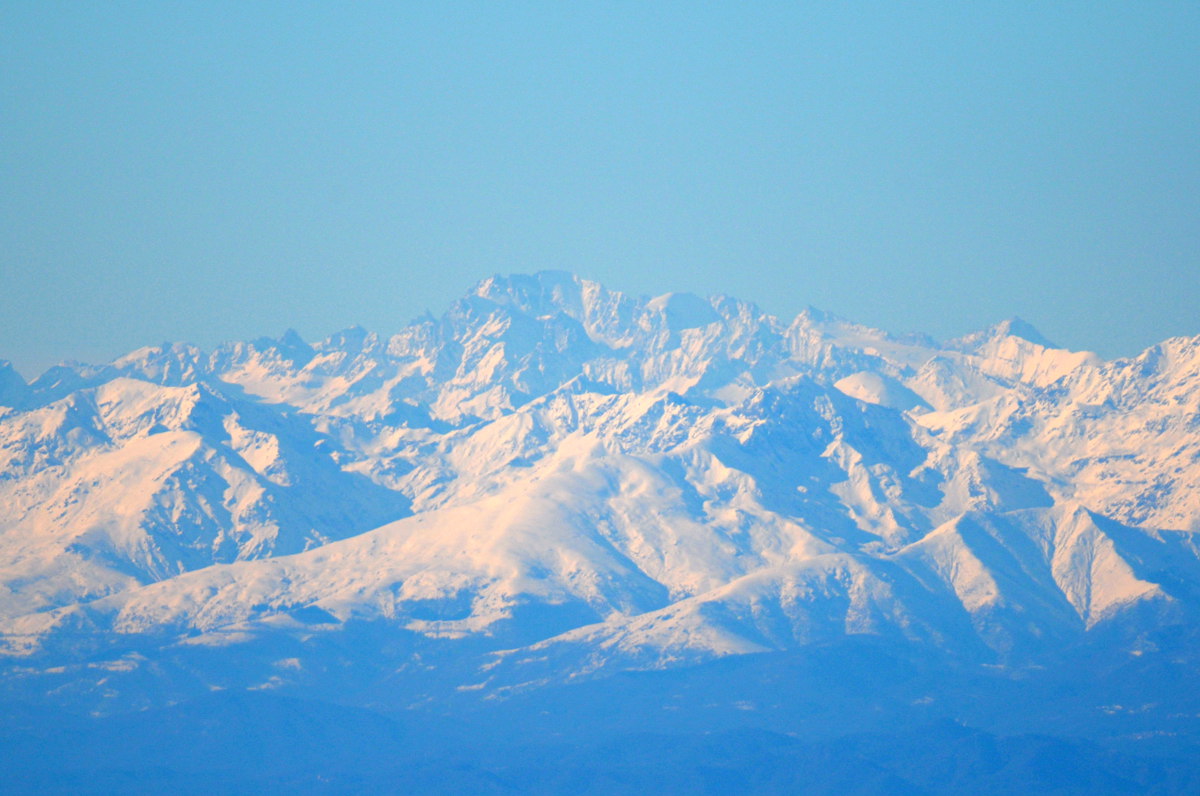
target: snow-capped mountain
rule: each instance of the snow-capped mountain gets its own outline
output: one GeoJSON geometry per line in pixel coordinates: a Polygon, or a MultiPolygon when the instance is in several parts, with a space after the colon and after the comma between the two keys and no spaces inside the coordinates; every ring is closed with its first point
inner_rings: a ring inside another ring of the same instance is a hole
{"type": "Polygon", "coordinates": [[[1058,349],[1017,318],[953,342],[894,336],[809,309],[788,323],[738,299],[677,294],[638,299],[557,271],[484,280],[439,318],[426,315],[388,339],[354,327],[310,345],[293,333],[203,351],[181,343],[141,349],[104,366],[60,365],[28,385],[10,368],[0,367],[0,619],[9,693],[54,693],[102,712],[220,688],[303,688],[335,678],[336,662],[369,628],[374,672],[359,684],[377,700],[387,691],[497,698],[629,671],[670,669],[739,654],[801,650],[859,636],[934,652],[946,660],[1000,667],[1041,666],[1093,643],[1139,656],[1153,653],[1154,632],[1192,626],[1200,606],[1200,338],[1169,340],[1128,361],[1058,349]]]}

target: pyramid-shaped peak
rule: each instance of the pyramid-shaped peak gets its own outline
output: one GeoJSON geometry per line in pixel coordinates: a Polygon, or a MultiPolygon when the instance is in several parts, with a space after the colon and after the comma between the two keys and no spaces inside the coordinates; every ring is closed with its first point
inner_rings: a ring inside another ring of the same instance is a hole
{"type": "Polygon", "coordinates": [[[280,337],[278,341],[281,347],[294,348],[308,348],[308,345],[300,335],[294,328],[288,328],[280,337]]]}
{"type": "Polygon", "coordinates": [[[6,379],[10,373],[17,378],[23,383],[25,382],[11,362],[11,361],[4,359],[0,359],[0,374],[4,374],[6,379]]]}
{"type": "Polygon", "coordinates": [[[21,375],[8,360],[0,360],[0,406],[16,406],[22,403],[28,395],[29,389],[28,385],[21,375]]]}
{"type": "Polygon", "coordinates": [[[995,336],[1014,336],[1047,348],[1060,348],[1049,340],[1034,326],[1018,316],[1014,316],[994,325],[995,336]]]}
{"type": "Polygon", "coordinates": [[[1048,349],[1060,349],[1058,345],[1049,340],[1031,324],[1018,316],[1014,316],[982,330],[948,342],[948,347],[960,350],[970,350],[977,349],[993,341],[997,341],[1009,337],[1014,337],[1048,349]]]}

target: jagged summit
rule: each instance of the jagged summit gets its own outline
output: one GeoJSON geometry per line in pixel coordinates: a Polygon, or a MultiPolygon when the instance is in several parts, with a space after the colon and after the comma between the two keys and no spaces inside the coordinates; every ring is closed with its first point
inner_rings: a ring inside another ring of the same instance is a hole
{"type": "Polygon", "coordinates": [[[577,318],[582,315],[585,293],[590,289],[601,289],[597,283],[589,282],[565,271],[546,270],[530,274],[495,275],[477,283],[470,293],[502,305],[510,305],[524,312],[537,316],[551,314],[557,311],[565,312],[577,318]]]}
{"type": "Polygon", "coordinates": [[[147,683],[162,683],[162,695],[215,686],[296,688],[340,670],[340,646],[379,632],[380,671],[411,673],[423,694],[492,697],[636,669],[662,670],[741,653],[802,650],[865,635],[893,648],[992,666],[1043,666],[1067,649],[1178,627],[1197,618],[1200,571],[1193,535],[1200,530],[1200,438],[1192,411],[1200,402],[1196,340],[1169,341],[1133,359],[1112,361],[1055,348],[1019,318],[943,345],[919,335],[896,336],[811,309],[786,322],[736,298],[677,293],[635,298],[565,272],[483,279],[439,316],[426,315],[387,338],[354,326],[310,345],[295,332],[202,350],[181,343],[144,348],[102,366],[61,366],[29,384],[0,367],[0,635],[14,688],[40,688],[82,662],[113,658],[104,687],[63,689],[96,710],[138,702],[147,683]],[[238,674],[214,672],[213,647],[247,657],[238,674]]]}

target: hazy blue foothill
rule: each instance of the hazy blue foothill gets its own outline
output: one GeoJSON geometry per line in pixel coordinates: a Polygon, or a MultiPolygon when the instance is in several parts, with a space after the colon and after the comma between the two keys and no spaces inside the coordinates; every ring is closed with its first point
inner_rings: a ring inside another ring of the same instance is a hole
{"type": "MultiPolygon", "coordinates": [[[[829,661],[839,672],[818,675],[818,687],[779,687],[779,675],[812,676],[812,669],[793,660],[745,662],[725,671],[700,670],[675,677],[658,673],[578,694],[555,694],[527,703],[449,717],[436,708],[388,714],[260,693],[216,693],[171,707],[98,720],[7,706],[3,743],[9,792],[222,792],[634,793],[652,789],[669,793],[957,793],[1188,793],[1200,782],[1193,741],[1133,745],[1118,738],[1055,736],[1053,722],[1020,734],[987,732],[917,706],[896,710],[915,678],[889,682],[898,672],[885,659],[876,679],[854,672],[856,653],[829,661]],[[780,709],[794,717],[820,716],[820,723],[777,716],[764,729],[735,697],[760,696],[767,690],[780,709]],[[657,727],[656,716],[682,691],[693,716],[657,727]],[[760,675],[775,687],[723,688],[732,676],[745,683],[760,675]]],[[[1003,711],[1030,710],[1026,724],[1045,718],[1055,708],[1037,700],[1047,694],[1009,688],[1003,711]]],[[[956,699],[939,676],[939,698],[956,699]]]]}

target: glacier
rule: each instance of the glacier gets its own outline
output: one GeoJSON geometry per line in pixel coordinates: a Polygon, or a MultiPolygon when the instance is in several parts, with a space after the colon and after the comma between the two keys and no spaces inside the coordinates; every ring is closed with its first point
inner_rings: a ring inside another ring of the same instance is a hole
{"type": "MultiPolygon", "coordinates": [[[[750,790],[848,791],[834,760],[871,748],[875,769],[852,766],[866,792],[951,792],[960,787],[1185,790],[1200,779],[1200,642],[1200,337],[1170,339],[1132,358],[1111,360],[1058,348],[1018,318],[953,341],[886,333],[810,308],[788,323],[730,296],[632,297],[561,271],[484,279],[439,317],[427,314],[388,338],[354,327],[309,345],[296,332],[204,350],[181,342],[140,349],[104,365],[62,364],[28,384],[8,365],[0,369],[0,696],[11,725],[0,750],[65,743],[46,716],[85,739],[64,753],[84,771],[112,726],[152,743],[164,721],[203,726],[206,716],[265,711],[366,728],[396,760],[403,750],[461,747],[466,732],[479,755],[393,776],[414,790],[583,790],[532,762],[513,780],[510,760],[584,746],[574,774],[619,768],[630,783],[673,758],[677,774],[712,756],[710,732],[745,746],[741,765],[806,771],[813,780],[765,779],[750,790]],[[936,780],[880,752],[878,737],[921,726],[942,746],[1007,762],[974,779],[936,780]],[[1014,779],[1012,761],[1047,753],[1045,733],[1091,777],[1014,779]],[[685,749],[603,767],[598,749],[629,736],[634,723],[646,748],[685,749]],[[499,727],[520,728],[522,757],[499,727]]],[[[717,780],[678,780],[680,792],[725,787],[717,780]]],[[[381,781],[333,778],[348,789],[385,787],[381,781]]],[[[25,771],[31,790],[53,779],[36,766],[25,771]]],[[[355,744],[317,736],[312,748],[355,744]]]]}

